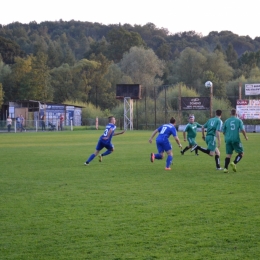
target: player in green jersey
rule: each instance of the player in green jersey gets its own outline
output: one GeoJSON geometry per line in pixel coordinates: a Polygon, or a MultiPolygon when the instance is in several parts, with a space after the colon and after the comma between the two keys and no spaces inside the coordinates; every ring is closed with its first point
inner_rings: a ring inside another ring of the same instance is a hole
{"type": "MultiPolygon", "coordinates": [[[[181,152],[181,153],[183,156],[185,152],[191,148],[197,145],[196,141],[197,129],[198,128],[202,128],[202,125],[196,122],[194,122],[195,118],[194,115],[190,115],[189,118],[189,123],[186,125],[184,131],[183,129],[183,133],[184,141],[188,140],[189,145],[184,148],[181,152]],[[187,133],[187,140],[186,137],[186,131],[187,133]]],[[[198,155],[198,150],[196,146],[195,150],[195,154],[198,155]]]]}
{"type": "Polygon", "coordinates": [[[241,120],[235,116],[237,116],[236,110],[232,108],[231,113],[231,117],[227,119],[224,123],[223,128],[223,133],[225,137],[226,149],[226,154],[224,172],[228,174],[228,170],[229,162],[234,172],[237,172],[236,165],[242,158],[244,154],[243,146],[240,140],[240,131],[242,132],[246,140],[248,140],[248,138],[246,134],[242,120],[241,120]],[[233,162],[230,163],[231,158],[233,153],[234,150],[238,154],[233,162]]]}
{"type": "Polygon", "coordinates": [[[208,148],[204,148],[200,146],[196,145],[190,150],[193,151],[197,149],[211,156],[215,155],[216,169],[219,170],[223,170],[220,166],[220,153],[219,149],[221,144],[220,133],[222,128],[222,124],[223,124],[220,118],[221,118],[222,112],[221,110],[216,110],[216,116],[208,120],[202,127],[202,137],[204,141],[205,139],[208,148]],[[205,129],[207,129],[206,135],[206,139],[205,136],[205,129]]]}

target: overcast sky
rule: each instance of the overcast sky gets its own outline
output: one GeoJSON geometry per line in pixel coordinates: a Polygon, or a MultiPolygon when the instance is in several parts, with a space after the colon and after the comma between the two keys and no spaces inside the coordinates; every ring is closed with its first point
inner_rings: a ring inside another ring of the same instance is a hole
{"type": "Polygon", "coordinates": [[[31,0],[2,0],[0,4],[0,24],[5,25],[14,22],[28,23],[32,21],[39,23],[43,21],[57,21],[61,19],[65,21],[75,20],[78,21],[97,22],[105,25],[112,24],[123,24],[127,23],[133,25],[143,25],[147,23],[152,23],[158,28],[164,28],[168,29],[170,33],[174,33],[188,31],[193,31],[200,33],[204,36],[208,35],[210,31],[219,31],[228,30],[240,36],[249,36],[253,39],[258,36],[260,37],[259,18],[259,11],[258,6],[260,2],[256,0],[238,1],[240,0],[220,0],[216,1],[208,0],[163,0],[159,1],[151,0],[132,0],[128,1],[124,0],[62,0],[47,0],[43,1],[31,0]]]}

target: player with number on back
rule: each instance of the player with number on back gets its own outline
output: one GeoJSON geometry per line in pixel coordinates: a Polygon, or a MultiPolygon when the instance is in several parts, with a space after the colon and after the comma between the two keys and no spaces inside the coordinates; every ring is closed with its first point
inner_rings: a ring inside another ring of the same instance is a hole
{"type": "Polygon", "coordinates": [[[172,134],[175,139],[176,143],[178,144],[181,149],[182,147],[179,140],[175,126],[175,120],[173,117],[170,119],[170,123],[162,125],[158,128],[154,130],[149,140],[150,144],[151,143],[154,136],[158,133],[159,133],[156,139],[156,143],[158,152],[157,154],[151,153],[151,157],[150,158],[151,162],[154,162],[155,159],[161,160],[164,156],[164,152],[166,152],[168,156],[166,160],[166,165],[165,170],[171,170],[170,166],[172,162],[173,158],[172,146],[169,140],[169,138],[172,134]]]}
{"type": "Polygon", "coordinates": [[[103,148],[105,148],[108,150],[100,155],[99,156],[99,162],[102,162],[102,157],[110,154],[114,151],[114,147],[112,143],[111,142],[113,136],[119,135],[124,133],[126,131],[124,131],[117,133],[113,132],[116,130],[116,121],[115,117],[111,116],[110,118],[109,116],[109,122],[106,126],[106,128],[104,132],[100,137],[96,147],[96,151],[92,154],[90,156],[86,162],[85,161],[84,165],[89,165],[89,164],[99,153],[103,148]]]}
{"type": "Polygon", "coordinates": [[[191,150],[191,152],[197,149],[209,155],[210,156],[215,156],[216,170],[223,170],[220,166],[220,150],[219,150],[221,142],[220,135],[221,130],[223,124],[220,118],[221,118],[222,112],[221,110],[216,110],[216,116],[212,118],[209,119],[202,127],[202,139],[206,141],[207,147],[208,148],[204,148],[198,145],[193,146],[191,150]],[[207,129],[206,139],[205,134],[204,129],[207,129]]]}
{"type": "Polygon", "coordinates": [[[226,154],[224,170],[225,173],[228,173],[228,170],[229,162],[234,172],[237,172],[236,165],[242,158],[244,154],[243,146],[240,140],[240,131],[242,132],[246,140],[248,140],[248,138],[245,131],[243,123],[240,119],[236,117],[236,110],[232,108],[231,113],[231,117],[227,119],[224,123],[223,128],[223,133],[225,137],[226,149],[226,154]],[[234,161],[230,163],[230,160],[234,150],[238,153],[234,161]]]}

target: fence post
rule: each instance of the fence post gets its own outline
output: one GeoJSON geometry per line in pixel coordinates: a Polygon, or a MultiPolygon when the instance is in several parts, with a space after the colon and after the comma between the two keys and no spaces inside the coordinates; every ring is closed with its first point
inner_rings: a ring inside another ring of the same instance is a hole
{"type": "Polygon", "coordinates": [[[154,104],[155,116],[155,120],[154,118],[155,122],[154,123],[155,127],[153,128],[156,128],[157,121],[156,114],[157,107],[156,106],[156,96],[155,85],[154,87],[154,104]]]}
{"type": "Polygon", "coordinates": [[[73,124],[71,119],[70,121],[71,131],[73,131],[73,124]]]}
{"type": "Polygon", "coordinates": [[[97,131],[98,130],[99,122],[98,121],[98,117],[96,117],[95,123],[95,127],[97,131]]]}

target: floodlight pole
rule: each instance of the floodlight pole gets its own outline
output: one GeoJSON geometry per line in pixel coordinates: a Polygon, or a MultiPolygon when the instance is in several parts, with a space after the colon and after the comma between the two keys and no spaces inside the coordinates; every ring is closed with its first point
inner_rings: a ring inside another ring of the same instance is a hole
{"type": "Polygon", "coordinates": [[[210,89],[210,117],[213,117],[213,83],[212,86],[210,89]]]}
{"type": "Polygon", "coordinates": [[[133,99],[132,99],[129,97],[124,97],[124,130],[127,130],[129,125],[129,130],[133,130],[133,99]]]}
{"type": "Polygon", "coordinates": [[[242,98],[241,92],[242,84],[243,83],[239,82],[239,100],[243,99],[242,98]]]}

